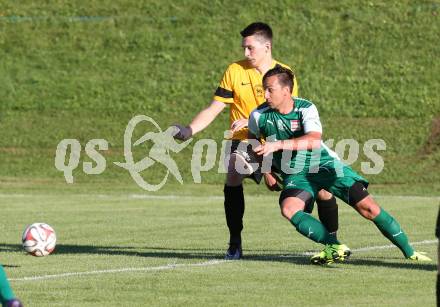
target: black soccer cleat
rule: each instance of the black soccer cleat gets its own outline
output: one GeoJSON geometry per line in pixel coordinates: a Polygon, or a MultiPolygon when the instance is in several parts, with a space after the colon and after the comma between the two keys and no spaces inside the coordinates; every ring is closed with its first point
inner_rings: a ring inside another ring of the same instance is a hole
{"type": "Polygon", "coordinates": [[[241,244],[230,244],[225,256],[225,260],[240,260],[242,257],[243,256],[241,244]]]}

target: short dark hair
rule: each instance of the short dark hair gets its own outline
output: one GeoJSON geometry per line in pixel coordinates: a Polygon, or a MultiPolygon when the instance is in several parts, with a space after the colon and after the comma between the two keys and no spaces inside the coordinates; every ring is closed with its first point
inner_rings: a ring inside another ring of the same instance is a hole
{"type": "Polygon", "coordinates": [[[243,38],[246,37],[254,35],[262,37],[266,40],[272,41],[273,34],[272,31],[271,27],[267,24],[262,22],[254,22],[249,25],[244,29],[240,32],[240,33],[243,38]]]}
{"type": "Polygon", "coordinates": [[[275,67],[266,72],[264,76],[263,77],[263,85],[265,84],[265,80],[270,77],[273,76],[277,76],[278,80],[279,83],[283,86],[288,86],[290,90],[291,94],[293,92],[294,80],[295,77],[293,73],[290,69],[281,66],[281,65],[277,64],[275,67]]]}

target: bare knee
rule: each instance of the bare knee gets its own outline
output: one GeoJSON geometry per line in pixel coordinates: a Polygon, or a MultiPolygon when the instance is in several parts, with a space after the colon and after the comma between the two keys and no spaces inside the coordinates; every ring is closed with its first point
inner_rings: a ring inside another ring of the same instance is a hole
{"type": "Polygon", "coordinates": [[[330,200],[333,196],[333,194],[323,189],[321,189],[317,194],[317,199],[320,200],[327,201],[325,200],[330,200]]]}
{"type": "Polygon", "coordinates": [[[358,212],[360,215],[369,220],[371,220],[375,218],[380,212],[380,208],[379,206],[370,195],[365,198],[357,203],[354,207],[358,212]]]}
{"type": "Polygon", "coordinates": [[[304,210],[305,202],[300,199],[296,197],[289,197],[284,200],[281,206],[281,212],[282,216],[289,220],[299,211],[304,210]]]}
{"type": "Polygon", "coordinates": [[[289,220],[295,215],[298,210],[296,210],[290,206],[282,206],[281,208],[281,212],[282,216],[289,220]]]}

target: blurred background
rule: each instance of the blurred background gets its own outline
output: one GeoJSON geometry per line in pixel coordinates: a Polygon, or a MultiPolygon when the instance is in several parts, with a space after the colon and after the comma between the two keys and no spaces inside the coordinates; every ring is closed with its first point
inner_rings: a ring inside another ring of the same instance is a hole
{"type": "MultiPolygon", "coordinates": [[[[82,184],[101,182],[135,185],[128,173],[111,162],[123,160],[123,137],[126,125],[133,116],[143,114],[151,117],[164,129],[176,122],[187,124],[196,113],[209,103],[228,64],[243,58],[240,31],[252,21],[268,22],[274,30],[273,57],[292,67],[298,77],[300,96],[313,101],[319,109],[324,129],[323,140],[356,139],[361,147],[368,139],[384,139],[387,150],[379,152],[386,164],[381,174],[365,176],[379,189],[412,194],[423,193],[438,194],[440,190],[440,102],[439,98],[440,70],[439,58],[440,6],[439,1],[280,1],[193,1],[169,1],[39,1],[1,2],[0,11],[0,185],[14,185],[39,183],[67,185],[62,174],[54,167],[55,151],[58,143],[65,138],[78,139],[82,145],[81,162],[91,161],[84,152],[84,146],[90,139],[103,138],[109,142],[109,150],[101,152],[108,162],[105,172],[99,175],[84,175],[81,164],[74,172],[75,182],[82,184]]],[[[196,136],[191,146],[172,156],[178,164],[186,185],[193,182],[190,170],[192,147],[198,138],[213,138],[220,146],[224,130],[228,129],[228,115],[225,111],[208,129],[196,136]]],[[[218,164],[210,171],[202,174],[202,183],[221,184],[225,175],[217,173],[218,164]]],[[[154,181],[164,166],[157,165],[143,172],[144,178],[154,181]]],[[[148,145],[134,153],[139,159],[147,155],[148,145]]],[[[360,171],[360,162],[371,160],[362,154],[353,167],[360,171]]],[[[178,183],[171,176],[168,184],[178,183]]]]}

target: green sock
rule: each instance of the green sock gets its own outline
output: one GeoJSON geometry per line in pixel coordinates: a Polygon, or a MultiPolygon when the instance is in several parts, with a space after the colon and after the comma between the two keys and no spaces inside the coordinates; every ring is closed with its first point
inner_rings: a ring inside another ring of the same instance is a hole
{"type": "Polygon", "coordinates": [[[327,244],[340,244],[336,238],[330,235],[322,223],[310,215],[302,211],[298,211],[291,219],[290,221],[295,227],[298,232],[312,240],[318,243],[327,244]]]}
{"type": "Polygon", "coordinates": [[[15,296],[12,289],[11,288],[5,272],[2,266],[0,264],[0,298],[2,302],[16,298],[15,297],[15,296]]]}
{"type": "Polygon", "coordinates": [[[404,233],[399,224],[395,219],[382,208],[379,215],[374,218],[373,221],[384,236],[388,238],[392,243],[398,247],[407,258],[413,255],[414,250],[409,243],[407,235],[404,233]]]}

